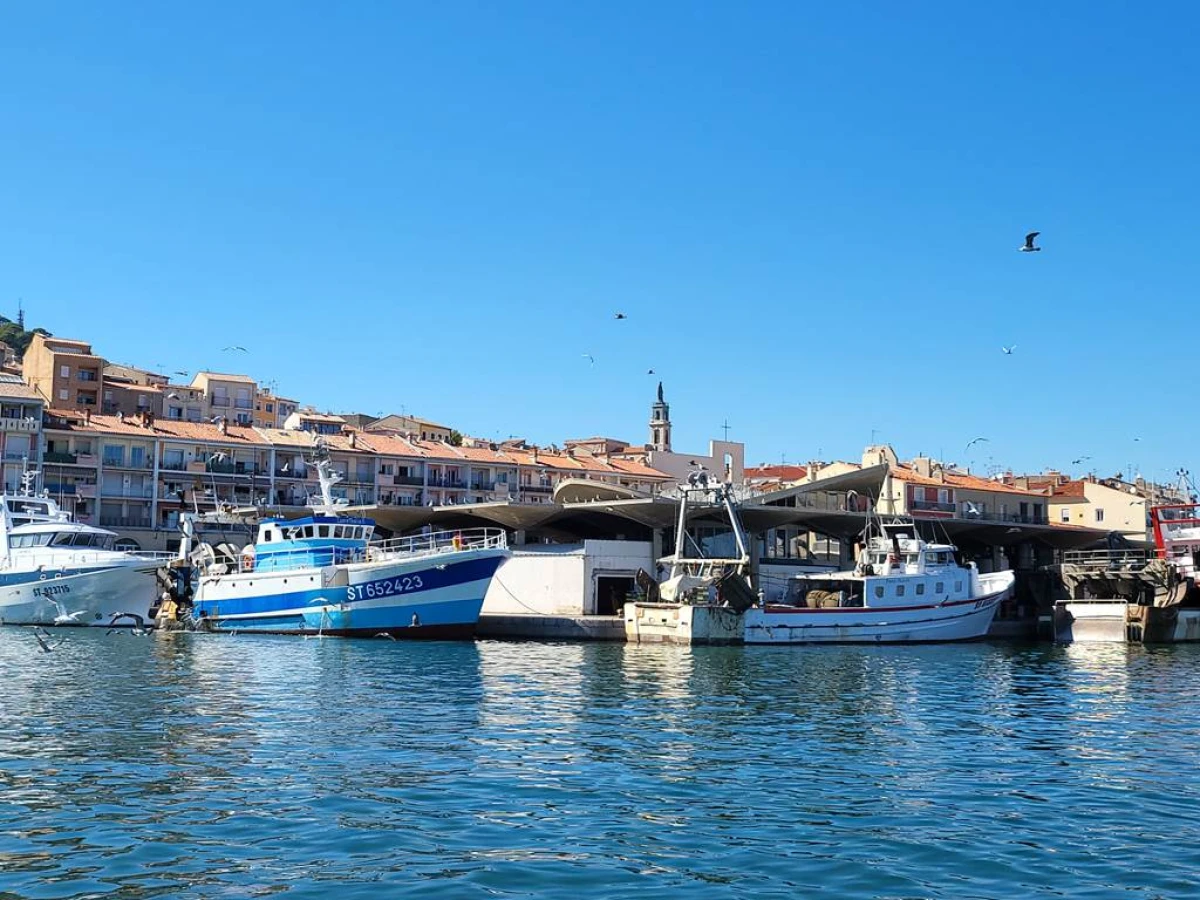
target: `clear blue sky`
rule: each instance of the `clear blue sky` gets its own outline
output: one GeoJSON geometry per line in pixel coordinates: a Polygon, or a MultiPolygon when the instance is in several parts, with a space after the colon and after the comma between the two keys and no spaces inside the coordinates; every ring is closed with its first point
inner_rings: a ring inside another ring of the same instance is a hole
{"type": "Polygon", "coordinates": [[[1094,467],[1104,475],[1131,465],[1153,477],[1193,464],[1198,435],[1192,353],[1200,256],[1198,8],[1188,4],[734,3],[8,4],[0,10],[0,311],[12,315],[23,296],[30,323],[91,341],[108,359],[151,367],[242,369],[295,398],[338,411],[408,410],[487,437],[517,434],[542,443],[599,433],[643,442],[657,369],[672,405],[677,450],[701,450],[727,419],[752,462],[857,457],[873,433],[907,457],[922,451],[961,462],[972,437],[974,465],[1094,467]],[[1015,252],[1029,229],[1042,230],[1043,253],[1015,252]],[[233,342],[250,348],[245,357],[220,352],[233,342]]]}

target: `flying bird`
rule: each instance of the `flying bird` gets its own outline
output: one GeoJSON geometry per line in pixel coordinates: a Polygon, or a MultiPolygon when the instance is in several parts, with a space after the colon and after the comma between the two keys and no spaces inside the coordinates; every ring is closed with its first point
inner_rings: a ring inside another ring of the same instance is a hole
{"type": "Polygon", "coordinates": [[[594,366],[595,361],[593,356],[589,353],[582,353],[582,357],[589,359],[590,364],[594,366]]]}
{"type": "Polygon", "coordinates": [[[973,439],[965,446],[964,451],[965,452],[971,448],[975,444],[981,442],[987,442],[990,440],[985,437],[978,437],[973,439]]]}
{"type": "Polygon", "coordinates": [[[1034,245],[1034,240],[1039,236],[1040,232],[1035,231],[1029,233],[1026,235],[1024,244],[1018,249],[1022,252],[1039,252],[1042,248],[1034,245]]]}
{"type": "Polygon", "coordinates": [[[626,314],[622,312],[617,312],[614,318],[618,320],[622,320],[627,318],[626,314]]]}
{"type": "Polygon", "coordinates": [[[177,370],[173,373],[184,377],[188,377],[190,373],[187,371],[181,370],[177,370]]]}
{"type": "Polygon", "coordinates": [[[652,368],[647,370],[647,374],[650,375],[654,375],[656,371],[652,368]]]}
{"type": "Polygon", "coordinates": [[[240,352],[247,353],[248,351],[246,348],[238,345],[234,345],[223,348],[223,352],[235,351],[240,352]]]}
{"type": "Polygon", "coordinates": [[[1009,346],[1002,346],[1002,352],[1006,355],[1011,355],[1016,348],[1016,344],[1009,346]]]}
{"type": "Polygon", "coordinates": [[[64,639],[60,638],[56,643],[52,645],[47,641],[50,637],[49,633],[39,626],[35,626],[33,633],[42,651],[48,654],[55,647],[62,643],[64,639]]]}
{"type": "Polygon", "coordinates": [[[131,619],[133,623],[131,630],[132,635],[143,636],[148,633],[144,617],[138,614],[125,612],[114,614],[109,624],[108,634],[115,630],[116,623],[124,619],[131,619]]]}
{"type": "Polygon", "coordinates": [[[171,392],[166,395],[167,399],[173,399],[177,400],[181,398],[179,396],[176,392],[171,392]]]}
{"type": "Polygon", "coordinates": [[[211,423],[215,424],[225,419],[225,416],[222,415],[218,415],[211,418],[211,423]]]}
{"type": "Polygon", "coordinates": [[[1091,459],[1093,457],[1087,456],[1082,456],[1082,457],[1072,460],[1072,465],[1078,465],[1086,461],[1091,459]]]}

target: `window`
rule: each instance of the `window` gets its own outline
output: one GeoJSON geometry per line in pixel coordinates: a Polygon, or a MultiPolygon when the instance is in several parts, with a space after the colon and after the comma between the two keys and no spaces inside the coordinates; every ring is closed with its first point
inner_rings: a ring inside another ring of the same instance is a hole
{"type": "Polygon", "coordinates": [[[1061,522],[1065,523],[1069,523],[1071,518],[1071,513],[1069,508],[1065,507],[1060,510],[1060,516],[1061,522]]]}
{"type": "Polygon", "coordinates": [[[935,586],[935,592],[939,594],[944,593],[944,582],[937,582],[935,586]]]}
{"type": "Polygon", "coordinates": [[[273,404],[267,402],[266,407],[266,412],[270,413],[273,412],[273,404]]]}
{"type": "Polygon", "coordinates": [[[905,585],[897,585],[896,588],[895,595],[898,597],[903,597],[905,594],[905,585]]]}
{"type": "Polygon", "coordinates": [[[65,379],[69,379],[70,375],[70,366],[66,365],[62,365],[60,368],[60,377],[65,379]]]}
{"type": "Polygon", "coordinates": [[[1100,523],[1104,521],[1104,510],[1101,508],[1097,508],[1095,511],[1095,522],[1100,523]]]}
{"type": "Polygon", "coordinates": [[[916,586],[916,593],[919,597],[925,593],[925,583],[918,583],[916,586]]]}
{"type": "Polygon", "coordinates": [[[961,592],[963,588],[963,583],[960,581],[956,581],[955,585],[955,589],[957,592],[961,592]]]}
{"type": "Polygon", "coordinates": [[[67,389],[60,389],[58,396],[59,400],[64,401],[68,401],[69,393],[67,389]]]}
{"type": "Polygon", "coordinates": [[[318,534],[320,538],[330,538],[330,526],[326,525],[320,525],[318,534]]]}
{"type": "Polygon", "coordinates": [[[884,595],[884,586],[877,586],[874,588],[875,598],[882,599],[884,595]]]}
{"type": "Polygon", "coordinates": [[[130,467],[145,467],[145,447],[136,446],[130,448],[130,467]]]}
{"type": "Polygon", "coordinates": [[[104,445],[103,450],[103,465],[124,466],[124,447],[117,445],[104,445]]]}

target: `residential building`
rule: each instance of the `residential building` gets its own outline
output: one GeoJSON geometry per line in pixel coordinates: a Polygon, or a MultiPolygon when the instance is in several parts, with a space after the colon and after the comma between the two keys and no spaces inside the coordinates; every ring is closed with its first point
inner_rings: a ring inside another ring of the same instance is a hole
{"type": "Polygon", "coordinates": [[[245,425],[253,425],[255,399],[257,392],[257,386],[253,378],[242,375],[201,371],[194,376],[190,386],[203,391],[206,407],[202,417],[210,421],[219,416],[230,424],[245,425]]]}
{"type": "Polygon", "coordinates": [[[275,395],[270,388],[259,388],[256,393],[253,421],[255,426],[267,428],[282,429],[286,420],[300,407],[297,401],[275,395]]]}
{"type": "Polygon", "coordinates": [[[1174,492],[1169,496],[1156,485],[1130,483],[1117,479],[1100,479],[1093,475],[1075,480],[1062,473],[1052,471],[1039,475],[1014,475],[1010,473],[1003,476],[1005,483],[1047,494],[1051,522],[1081,526],[1119,533],[1129,540],[1143,542],[1150,540],[1149,509],[1153,502],[1146,495],[1152,496],[1164,502],[1179,502],[1174,492]]]}
{"type": "Polygon", "coordinates": [[[53,337],[35,333],[23,358],[23,377],[26,383],[33,387],[50,407],[61,409],[77,409],[88,408],[94,411],[99,410],[102,397],[105,363],[103,358],[93,353],[91,345],[87,342],[53,337]]]}
{"type": "Polygon", "coordinates": [[[167,384],[160,390],[161,407],[158,411],[159,417],[170,421],[209,422],[213,416],[208,415],[209,408],[204,390],[190,385],[167,384]]]}
{"type": "Polygon", "coordinates": [[[310,432],[325,435],[340,435],[346,427],[346,421],[343,417],[327,413],[317,413],[311,407],[291,413],[282,425],[284,429],[310,432]]]}
{"type": "Polygon", "coordinates": [[[375,432],[385,432],[403,435],[424,441],[450,441],[454,430],[450,427],[417,417],[400,414],[391,414],[375,420],[365,430],[375,432]]]}
{"type": "Polygon", "coordinates": [[[40,394],[19,377],[8,373],[0,373],[0,455],[4,491],[12,492],[21,486],[21,478],[26,468],[33,470],[39,469],[42,461],[43,449],[41,442],[41,431],[44,401],[40,394]]]}

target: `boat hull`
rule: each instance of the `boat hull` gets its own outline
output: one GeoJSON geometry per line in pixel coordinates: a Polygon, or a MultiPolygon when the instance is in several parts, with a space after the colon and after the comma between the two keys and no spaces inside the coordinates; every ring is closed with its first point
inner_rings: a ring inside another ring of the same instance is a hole
{"type": "Polygon", "coordinates": [[[995,588],[978,597],[941,604],[893,608],[874,608],[866,607],[823,609],[776,606],[750,609],[745,613],[744,641],[753,644],[866,643],[912,643],[965,641],[979,639],[986,635],[1000,603],[1011,592],[1013,581],[1012,573],[1004,573],[1008,578],[987,580],[988,575],[981,578],[987,588],[995,588]]]}
{"type": "Polygon", "coordinates": [[[413,559],[329,566],[322,568],[205,577],[198,587],[193,613],[205,628],[283,634],[323,634],[345,636],[372,636],[380,634],[407,639],[461,638],[473,635],[491,578],[508,553],[500,549],[480,549],[413,559]]]}
{"type": "Polygon", "coordinates": [[[0,624],[19,625],[107,627],[114,616],[123,613],[131,613],[147,619],[157,596],[157,584],[154,576],[156,565],[143,563],[136,565],[121,565],[80,571],[76,573],[44,578],[35,573],[6,573],[0,576],[0,624]]]}

